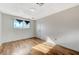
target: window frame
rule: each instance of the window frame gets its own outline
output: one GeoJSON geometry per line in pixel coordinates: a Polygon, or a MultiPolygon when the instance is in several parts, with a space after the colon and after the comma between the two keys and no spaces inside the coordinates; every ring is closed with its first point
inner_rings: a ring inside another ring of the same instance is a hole
{"type": "MultiPolygon", "coordinates": [[[[13,21],[13,28],[16,29],[30,29],[31,27],[31,21],[26,19],[21,19],[22,20],[24,21],[22,22],[26,21],[30,21],[29,28],[23,27],[22,28],[16,27],[15,28],[14,22],[15,20],[18,21],[16,19],[18,18],[15,19],[13,21]]],[[[22,25],[24,26],[24,24],[22,25]]],[[[20,20],[20,19],[19,19],[19,20],[20,20]]]]}

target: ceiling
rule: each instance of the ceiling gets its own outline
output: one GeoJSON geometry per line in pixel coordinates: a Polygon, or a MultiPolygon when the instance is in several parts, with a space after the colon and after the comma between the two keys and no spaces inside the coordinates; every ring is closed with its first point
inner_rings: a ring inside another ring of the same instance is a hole
{"type": "Polygon", "coordinates": [[[72,7],[74,7],[78,5],[79,5],[79,4],[75,3],[46,3],[42,5],[44,6],[40,6],[35,3],[0,3],[0,12],[2,12],[10,15],[17,16],[25,18],[29,18],[33,20],[37,20],[41,18],[45,17],[52,14],[62,11],[66,9],[68,9],[72,7]],[[32,9],[32,10],[31,11],[31,9],[32,9]]]}

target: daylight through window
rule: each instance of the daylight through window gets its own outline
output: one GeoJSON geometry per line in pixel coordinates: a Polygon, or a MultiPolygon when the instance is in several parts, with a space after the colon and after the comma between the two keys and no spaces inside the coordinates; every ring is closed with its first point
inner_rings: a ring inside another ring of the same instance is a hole
{"type": "Polygon", "coordinates": [[[30,28],[30,21],[22,20],[17,19],[15,20],[14,21],[14,28],[21,28],[19,29],[24,28],[30,28]]]}

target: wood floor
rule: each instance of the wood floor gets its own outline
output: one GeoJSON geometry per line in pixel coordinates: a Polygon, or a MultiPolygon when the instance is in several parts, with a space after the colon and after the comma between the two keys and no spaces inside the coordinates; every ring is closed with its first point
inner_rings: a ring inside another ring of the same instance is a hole
{"type": "MultiPolygon", "coordinates": [[[[33,49],[35,50],[32,49],[32,48],[39,45],[44,43],[45,41],[42,40],[38,38],[30,38],[28,39],[19,40],[15,41],[9,42],[2,44],[2,46],[0,46],[0,55],[21,55],[19,54],[24,55],[79,55],[79,52],[69,49],[59,45],[56,45],[50,49],[49,50],[46,54],[38,50],[33,49]]],[[[42,48],[42,47],[41,46],[41,48],[42,48]]],[[[43,51],[43,50],[42,49],[42,51],[43,51]]]]}
{"type": "Polygon", "coordinates": [[[32,49],[28,47],[32,46],[32,47],[43,42],[45,41],[39,39],[38,41],[38,38],[30,38],[28,39],[24,39],[15,41],[9,42],[2,44],[2,46],[0,48],[1,49],[0,52],[1,55],[12,55],[16,53],[17,54],[24,54],[22,55],[27,54],[28,49],[32,49]],[[23,52],[21,53],[19,53],[21,51],[23,50],[23,52]],[[17,51],[17,50],[21,50],[18,52],[17,51]],[[24,50],[25,50],[25,51],[24,52],[24,50]]]}

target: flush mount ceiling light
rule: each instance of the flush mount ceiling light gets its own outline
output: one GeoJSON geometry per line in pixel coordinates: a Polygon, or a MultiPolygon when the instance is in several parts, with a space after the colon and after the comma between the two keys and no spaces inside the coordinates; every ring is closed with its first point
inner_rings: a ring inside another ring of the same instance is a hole
{"type": "Polygon", "coordinates": [[[43,3],[36,3],[37,5],[42,6],[45,4],[43,3]]]}
{"type": "MultiPolygon", "coordinates": [[[[35,3],[39,6],[43,6],[45,4],[43,3],[35,3]]],[[[30,11],[33,12],[35,11],[35,8],[30,8],[30,11]]]]}

